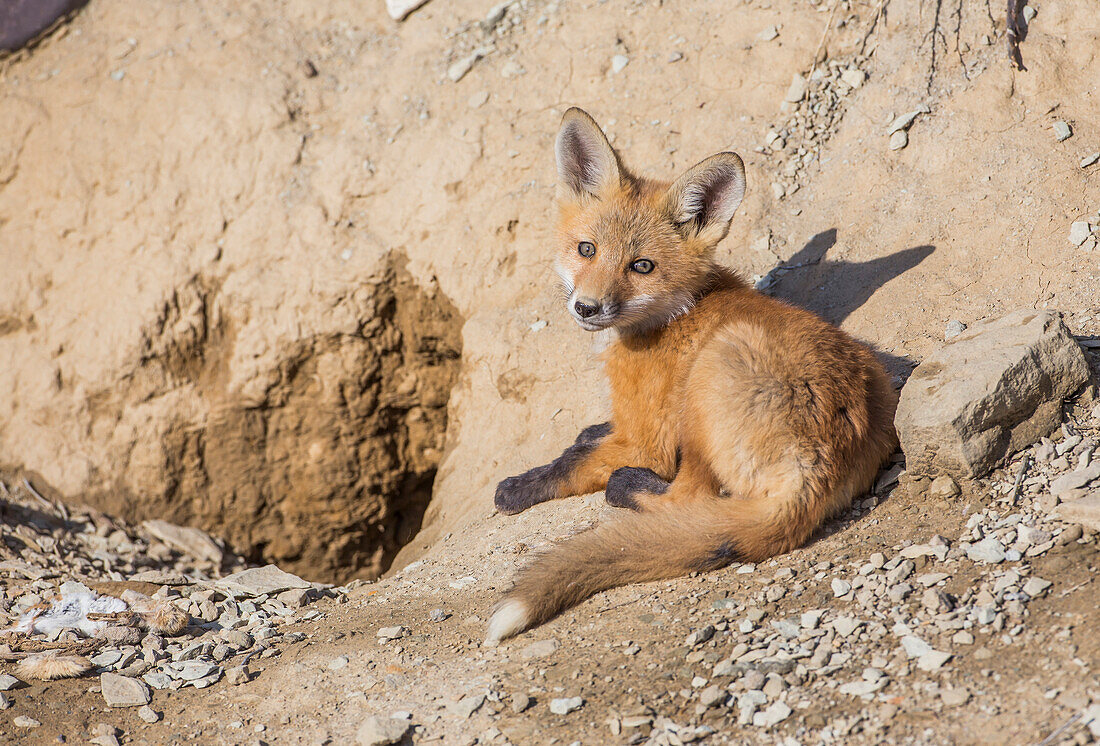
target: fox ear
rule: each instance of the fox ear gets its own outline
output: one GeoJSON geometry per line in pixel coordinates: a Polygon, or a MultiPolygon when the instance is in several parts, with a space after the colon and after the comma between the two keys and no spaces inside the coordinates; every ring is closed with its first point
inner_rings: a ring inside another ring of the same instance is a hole
{"type": "Polygon", "coordinates": [[[675,224],[683,231],[713,245],[726,236],[733,216],[744,196],[746,184],[743,162],[736,153],[724,152],[709,157],[687,171],[668,190],[668,203],[675,224]]]}
{"type": "Polygon", "coordinates": [[[556,140],[555,151],[559,180],[559,196],[579,197],[583,194],[598,195],[620,182],[620,168],[617,157],[600,127],[588,114],[579,108],[572,107],[565,114],[556,140]]]}

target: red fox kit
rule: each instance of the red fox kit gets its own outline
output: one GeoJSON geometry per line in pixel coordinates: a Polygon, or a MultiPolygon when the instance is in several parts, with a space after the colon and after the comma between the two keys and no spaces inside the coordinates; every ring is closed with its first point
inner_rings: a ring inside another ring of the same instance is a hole
{"type": "Polygon", "coordinates": [[[525,569],[491,616],[486,641],[489,645],[541,623],[599,591],[622,585],[720,568],[733,561],[756,562],[802,545],[823,522],[868,488],[897,443],[893,422],[897,399],[886,372],[870,350],[815,315],[758,293],[712,258],[716,244],[725,237],[745,189],[744,167],[736,153],[719,153],[700,162],[671,184],[631,175],[591,116],[574,107],[565,114],[556,142],[560,211],[556,268],[566,288],[568,313],[585,330],[617,329],[618,339],[605,354],[612,395],[612,421],[585,429],[557,461],[500,482],[494,503],[503,513],[517,513],[547,500],[605,490],[607,502],[624,510],[622,516],[555,546],[525,569]]]}

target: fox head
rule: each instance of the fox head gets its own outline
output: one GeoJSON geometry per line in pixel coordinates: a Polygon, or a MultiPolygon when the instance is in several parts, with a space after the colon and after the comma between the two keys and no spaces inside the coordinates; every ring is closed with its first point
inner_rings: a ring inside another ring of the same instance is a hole
{"type": "Polygon", "coordinates": [[[597,123],[581,109],[571,108],[565,114],[556,140],[559,216],[557,239],[559,244],[555,267],[563,282],[569,313],[582,328],[592,331],[613,327],[624,333],[643,333],[659,327],[688,311],[705,289],[712,272],[714,247],[727,235],[731,221],[743,197],[746,185],[742,159],[733,152],[718,153],[700,162],[670,184],[633,176],[624,166],[597,123]]]}

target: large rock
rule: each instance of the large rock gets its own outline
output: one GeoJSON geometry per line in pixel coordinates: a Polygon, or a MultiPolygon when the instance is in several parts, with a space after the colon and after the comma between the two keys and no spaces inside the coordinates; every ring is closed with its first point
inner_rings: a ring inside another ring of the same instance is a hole
{"type": "Polygon", "coordinates": [[[1080,524],[1095,531],[1100,531],[1100,489],[1096,489],[1074,499],[1068,500],[1057,506],[1057,515],[1065,521],[1080,524]]]}
{"type": "Polygon", "coordinates": [[[145,683],[136,679],[109,672],[101,675],[100,683],[102,695],[108,706],[113,707],[128,707],[148,705],[151,700],[151,693],[145,683]]]}
{"type": "Polygon", "coordinates": [[[973,325],[917,366],[902,391],[895,420],[909,472],[916,475],[950,474],[968,478],[980,477],[998,464],[1005,456],[1047,434],[1060,422],[1063,401],[1086,382],[1090,373],[1082,351],[1056,313],[1047,311],[1020,310],[993,321],[973,325]]]}

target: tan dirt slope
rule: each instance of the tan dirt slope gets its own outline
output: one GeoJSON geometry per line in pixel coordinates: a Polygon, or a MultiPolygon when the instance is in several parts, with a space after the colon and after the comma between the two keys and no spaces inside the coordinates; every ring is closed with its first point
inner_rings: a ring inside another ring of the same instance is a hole
{"type": "MultiPolygon", "coordinates": [[[[582,105],[603,124],[632,165],[665,178],[722,148],[742,153],[750,189],[722,255],[750,277],[785,263],[773,292],[813,309],[881,349],[899,374],[941,342],[948,320],[971,322],[1022,306],[1062,308],[1075,333],[1097,332],[1099,252],[1068,242],[1069,225],[1100,210],[1100,165],[1078,165],[1100,147],[1100,21],[1087,2],[1042,4],[1022,49],[1027,72],[1010,70],[1003,52],[1004,23],[986,3],[518,1],[496,25],[481,23],[492,3],[436,0],[396,25],[379,2],[95,1],[34,49],[0,62],[0,463],[37,472],[41,487],[133,518],[156,517],[203,526],[252,560],[270,560],[315,580],[367,577],[393,564],[426,558],[418,570],[376,586],[306,629],[313,643],[272,661],[253,685],[156,698],[166,722],[147,729],[128,711],[108,714],[137,743],[348,742],[363,716],[406,708],[450,744],[503,731],[515,742],[607,742],[605,718],[647,707],[684,723],[694,675],[679,641],[709,620],[713,597],[737,597],[733,626],[756,604],[773,620],[831,602],[827,578],[798,598],[761,605],[759,587],[735,572],[613,592],[495,654],[477,651],[485,613],[528,548],[599,517],[595,506],[563,502],[512,520],[490,514],[495,482],[553,457],[584,426],[605,419],[606,393],[595,354],[605,343],[566,320],[549,266],[554,132],[566,106],[582,105]],[[538,689],[536,711],[523,718],[492,702],[468,721],[447,713],[452,698],[538,689]],[[832,97],[822,107],[782,105],[795,74],[809,75],[817,48],[832,97]],[[545,633],[566,643],[561,657],[542,666],[518,652],[545,633]],[[547,715],[547,699],[582,692],[589,702],[572,721],[547,715]],[[901,150],[889,150],[890,121],[923,105],[901,150]],[[393,623],[412,627],[411,640],[379,649],[374,630],[393,623]],[[455,83],[447,74],[479,48],[489,52],[455,83]],[[423,620],[436,605],[454,612],[438,634],[423,620]],[[354,663],[338,675],[326,667],[341,652],[354,663]],[[1074,134],[1058,143],[1053,122],[1067,121],[1074,134]],[[637,641],[640,655],[606,652],[637,641]]],[[[1027,643],[960,664],[958,680],[925,675],[896,698],[904,713],[886,731],[910,743],[1037,741],[1072,716],[1095,683],[1072,659],[1099,665],[1086,631],[1096,623],[1093,595],[1036,601],[1027,643]],[[971,708],[943,712],[939,684],[975,692],[971,708]]],[[[768,579],[789,566],[805,579],[819,560],[852,564],[878,549],[940,533],[955,541],[979,500],[930,502],[920,484],[766,571],[768,579]]],[[[85,680],[32,688],[16,704],[47,724],[25,740],[81,739],[106,716],[85,680]]],[[[1096,544],[1081,542],[1035,567],[1065,590],[1090,586],[1096,544]]],[[[776,739],[829,728],[857,713],[858,701],[828,698],[773,733],[776,739]]],[[[960,573],[948,590],[960,594],[980,578],[960,573]]],[[[849,662],[842,674],[857,680],[870,659],[849,662]]]]}
{"type": "Polygon", "coordinates": [[[880,346],[900,372],[936,344],[948,319],[971,321],[1019,306],[1052,306],[1081,312],[1075,330],[1095,311],[1096,254],[1068,243],[1069,224],[1098,208],[1097,166],[1079,168],[1080,159],[1099,149],[1097,20],[1077,4],[1042,7],[1025,42],[1025,73],[1004,64],[1002,27],[979,2],[929,10],[921,5],[716,3],[516,3],[494,27],[480,22],[489,9],[475,2],[432,3],[396,26],[378,3],[121,3],[99,0],[38,47],[3,63],[1,91],[6,133],[0,154],[0,247],[6,280],[0,290],[1,461],[38,472],[46,484],[138,519],[156,513],[221,534],[240,552],[328,580],[377,574],[423,519],[425,529],[400,560],[413,559],[445,532],[486,510],[496,480],[550,456],[607,406],[592,351],[604,343],[571,326],[560,310],[547,264],[553,176],[550,145],[561,110],[574,103],[590,109],[636,166],[666,177],[720,148],[737,149],[748,163],[750,192],[723,251],[729,262],[751,276],[791,259],[775,290],[880,346]],[[826,72],[858,67],[869,77],[831,109],[802,119],[819,129],[811,143],[781,104],[794,74],[810,73],[819,44],[826,72]],[[393,320],[386,278],[405,258],[413,282],[399,315],[453,318],[420,345],[393,320]],[[910,127],[905,150],[888,150],[889,121],[924,104],[931,108],[910,127]],[[491,51],[455,84],[446,73],[476,48],[491,51]],[[442,408],[459,348],[466,361],[450,397],[446,442],[442,408]],[[426,484],[446,448],[431,506],[423,518],[426,484]],[[1073,126],[1073,137],[1057,143],[1050,125],[1059,118],[1073,126]]]}

